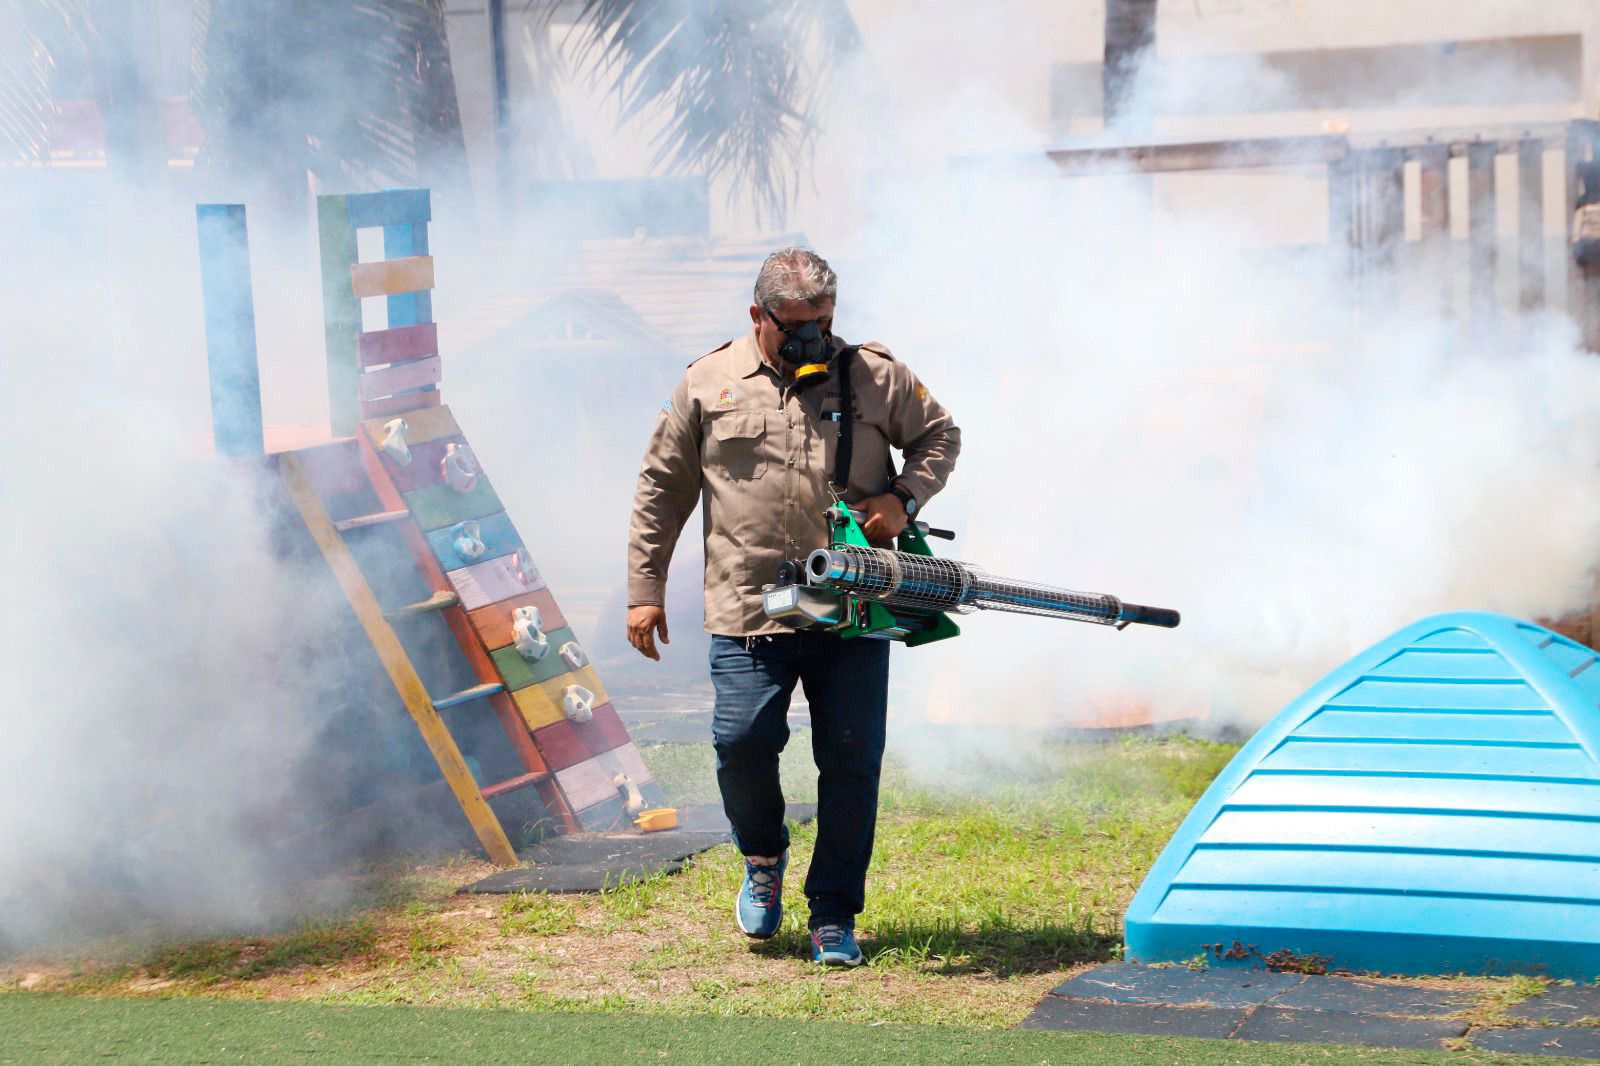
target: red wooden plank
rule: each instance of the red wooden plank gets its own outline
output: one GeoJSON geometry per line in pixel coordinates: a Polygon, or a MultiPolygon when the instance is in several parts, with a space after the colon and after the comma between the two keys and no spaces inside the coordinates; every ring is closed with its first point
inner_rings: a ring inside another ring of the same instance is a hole
{"type": "Polygon", "coordinates": [[[459,435],[409,446],[411,461],[402,467],[386,453],[381,453],[385,467],[394,482],[396,488],[403,493],[442,483],[440,464],[449,444],[464,445],[466,440],[459,435]]]}
{"type": "Polygon", "coordinates": [[[555,599],[546,588],[525,593],[470,611],[469,618],[486,646],[492,651],[514,643],[513,612],[517,607],[532,606],[539,608],[543,628],[547,633],[565,627],[567,622],[555,599]]]}
{"type": "Polygon", "coordinates": [[[568,723],[590,753],[596,755],[628,744],[631,739],[627,730],[611,703],[605,703],[594,707],[592,721],[582,723],[574,722],[568,723]]]}
{"type": "Polygon", "coordinates": [[[533,736],[541,756],[552,771],[561,771],[577,765],[591,758],[592,754],[569,723],[564,721],[535,730],[533,736]]]}
{"type": "Polygon", "coordinates": [[[442,376],[442,360],[436,355],[423,359],[396,364],[362,373],[358,380],[362,400],[369,400],[416,388],[438,384],[442,376]]]}
{"type": "Polygon", "coordinates": [[[438,354],[437,324],[429,322],[417,325],[363,333],[358,338],[360,365],[364,367],[419,359],[438,354]]]}
{"type": "Polygon", "coordinates": [[[543,783],[549,780],[552,775],[548,772],[531,772],[490,785],[481,789],[481,794],[487,799],[526,787],[543,783]]]}
{"type": "Polygon", "coordinates": [[[437,387],[424,392],[407,393],[402,395],[360,402],[360,416],[362,420],[371,419],[406,413],[417,410],[441,406],[441,394],[437,387]]]}

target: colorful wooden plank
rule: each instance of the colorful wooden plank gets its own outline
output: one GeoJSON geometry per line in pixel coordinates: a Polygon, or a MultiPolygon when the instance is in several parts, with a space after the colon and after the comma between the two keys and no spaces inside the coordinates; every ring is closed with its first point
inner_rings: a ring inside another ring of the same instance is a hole
{"type": "Polygon", "coordinates": [[[478,519],[504,511],[504,507],[488,478],[480,473],[473,487],[465,492],[459,492],[446,484],[436,484],[405,493],[406,502],[419,526],[427,532],[466,520],[478,519]]]}
{"type": "Polygon", "coordinates": [[[540,589],[508,598],[471,611],[469,618],[486,647],[492,650],[512,644],[514,640],[513,613],[518,607],[533,606],[539,609],[543,625],[550,629],[560,629],[568,625],[564,615],[548,589],[540,589]]]}
{"type": "Polygon", "coordinates": [[[450,444],[465,446],[464,437],[456,436],[408,446],[410,461],[403,466],[387,453],[381,453],[385,469],[389,474],[396,488],[404,494],[432,485],[438,485],[444,483],[440,464],[450,444]]]}
{"type": "Polygon", "coordinates": [[[545,582],[524,552],[511,556],[499,557],[449,572],[445,575],[461,597],[462,605],[469,611],[480,609],[492,603],[544,588],[545,582]]]}
{"type": "MultiPolygon", "coordinates": [[[[425,256],[429,254],[427,227],[426,222],[389,225],[384,227],[384,253],[386,259],[393,260],[409,257],[425,256]]],[[[387,320],[390,327],[408,327],[432,321],[431,293],[427,291],[389,295],[387,299],[387,320]]]]}
{"type": "Polygon", "coordinates": [[[502,512],[479,519],[468,520],[476,525],[477,537],[483,550],[471,555],[462,554],[456,543],[459,524],[426,533],[427,537],[435,556],[447,571],[462,568],[513,553],[525,552],[518,535],[508,516],[502,512]]]}
{"type": "Polygon", "coordinates": [[[405,258],[364,263],[355,263],[350,266],[351,287],[356,297],[363,298],[414,292],[432,288],[434,284],[433,260],[431,256],[413,256],[405,258]]]}
{"type": "Polygon", "coordinates": [[[400,187],[368,193],[351,194],[347,197],[349,222],[352,228],[370,228],[431,222],[431,201],[429,189],[422,187],[400,187]]]}
{"type": "MultiPolygon", "coordinates": [[[[628,815],[620,792],[607,800],[579,811],[576,817],[582,831],[596,832],[633,831],[632,816],[628,815]]],[[[657,782],[650,781],[637,786],[647,808],[668,806],[665,794],[657,782]]]]}
{"type": "Polygon", "coordinates": [[[196,208],[214,445],[218,454],[229,457],[259,456],[265,454],[260,385],[245,209],[243,204],[199,204],[196,208]]]}
{"type": "Polygon", "coordinates": [[[557,649],[565,642],[575,639],[570,629],[545,630],[550,650],[541,660],[530,660],[521,655],[514,646],[509,645],[493,650],[491,654],[499,671],[508,688],[514,691],[570,672],[567,663],[557,654],[557,649]]]}
{"type": "Polygon", "coordinates": [[[536,687],[540,688],[557,707],[561,706],[566,687],[576,684],[586,688],[594,694],[593,706],[597,706],[610,700],[592,666],[587,666],[577,671],[567,672],[538,683],[536,687]]]}
{"type": "Polygon", "coordinates": [[[572,726],[571,722],[562,721],[544,727],[534,732],[534,739],[547,765],[557,773],[592,758],[594,753],[590,752],[572,726]]]}
{"type": "Polygon", "coordinates": [[[388,419],[397,415],[406,416],[409,422],[412,413],[421,410],[440,407],[442,401],[439,391],[435,388],[428,389],[360,402],[359,411],[363,419],[377,418],[388,419]]]}
{"type": "Polygon", "coordinates": [[[630,743],[631,739],[625,725],[611,703],[607,702],[594,707],[592,720],[588,722],[569,722],[570,726],[591,754],[598,755],[630,743]]]}
{"type": "MultiPolygon", "coordinates": [[[[442,405],[406,418],[407,426],[405,437],[408,444],[412,446],[446,437],[461,436],[461,430],[448,406],[442,405]]],[[[381,447],[386,434],[385,426],[388,418],[364,420],[361,427],[374,447],[381,447]]]]}
{"type": "Polygon", "coordinates": [[[420,679],[355,561],[314,492],[298,458],[290,452],[279,459],[280,472],[286,488],[357,617],[391,681],[491,860],[501,866],[516,865],[517,857],[501,825],[479,791],[479,787],[420,679]]]}
{"type": "Polygon", "coordinates": [[[439,353],[437,325],[431,322],[421,324],[361,333],[357,339],[360,365],[366,367],[425,358],[439,353]]]}
{"type": "Polygon", "coordinates": [[[358,379],[361,400],[366,401],[438,384],[442,377],[442,359],[435,355],[423,359],[393,364],[364,372],[358,379]]]}
{"type": "Polygon", "coordinates": [[[535,730],[551,724],[565,720],[566,716],[558,698],[552,699],[542,686],[534,685],[515,691],[512,696],[520,714],[530,730],[535,730]]]}
{"type": "Polygon", "coordinates": [[[634,745],[629,743],[557,772],[556,778],[567,798],[577,812],[581,821],[585,809],[605,802],[620,793],[615,779],[618,774],[627,774],[634,784],[642,788],[654,780],[634,745]]]}
{"type": "Polygon", "coordinates": [[[360,417],[357,377],[359,370],[357,338],[362,329],[360,304],[351,287],[351,268],[358,258],[355,233],[349,222],[347,197],[342,195],[317,197],[319,247],[331,433],[337,437],[350,436],[360,417]]]}

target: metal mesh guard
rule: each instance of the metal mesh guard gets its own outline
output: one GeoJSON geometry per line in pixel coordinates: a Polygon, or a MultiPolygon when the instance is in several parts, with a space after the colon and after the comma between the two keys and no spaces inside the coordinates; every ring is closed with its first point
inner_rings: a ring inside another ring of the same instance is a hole
{"type": "Polygon", "coordinates": [[[813,552],[806,565],[811,583],[841,589],[894,607],[967,613],[988,609],[1116,625],[1121,613],[1121,601],[1110,595],[1076,592],[1044,584],[994,577],[979,567],[952,560],[910,554],[883,549],[847,545],[813,552]]]}

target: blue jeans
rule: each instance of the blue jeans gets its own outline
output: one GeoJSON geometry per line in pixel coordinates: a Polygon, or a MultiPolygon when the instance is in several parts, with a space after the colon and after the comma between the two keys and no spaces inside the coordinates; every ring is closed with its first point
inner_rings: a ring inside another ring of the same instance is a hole
{"type": "Polygon", "coordinates": [[[810,927],[833,923],[851,924],[864,906],[865,881],[873,846],[886,722],[889,642],[802,631],[755,638],[711,637],[710,671],[716,694],[713,728],[719,786],[736,842],[745,855],[778,856],[789,844],[778,759],[790,736],[786,718],[795,684],[800,682],[810,707],[813,755],[818,771],[817,843],[804,888],[810,905],[810,927]]]}

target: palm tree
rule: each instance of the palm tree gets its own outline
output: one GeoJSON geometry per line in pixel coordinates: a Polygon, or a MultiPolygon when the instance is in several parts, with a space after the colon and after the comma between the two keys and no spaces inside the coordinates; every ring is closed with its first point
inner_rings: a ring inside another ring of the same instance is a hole
{"type": "MultiPolygon", "coordinates": [[[[207,134],[199,169],[210,186],[295,197],[307,169],[331,185],[464,182],[465,150],[444,28],[444,0],[376,0],[363,4],[281,0],[266,10],[260,0],[194,0],[193,110],[207,134]]],[[[697,172],[730,181],[734,195],[746,196],[759,211],[782,216],[804,170],[835,71],[860,40],[844,0],[796,4],[782,0],[585,0],[578,22],[582,56],[618,95],[620,122],[663,110],[666,118],[656,145],[655,167],[667,173],[697,172]]],[[[132,105],[127,93],[113,100],[114,58],[126,35],[103,32],[107,11],[134,12],[137,0],[10,0],[0,15],[0,151],[14,158],[41,159],[48,140],[52,56],[82,53],[95,73],[104,115],[110,105],[132,105]]],[[[529,0],[546,21],[564,6],[561,0],[529,0]]],[[[124,170],[137,164],[108,151],[108,162],[124,170]]]]}

